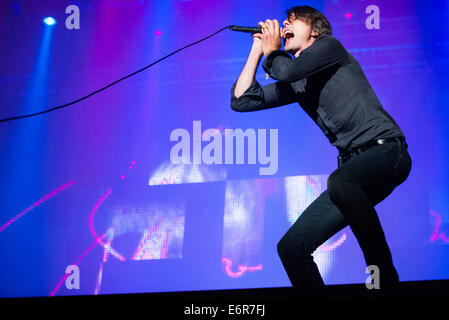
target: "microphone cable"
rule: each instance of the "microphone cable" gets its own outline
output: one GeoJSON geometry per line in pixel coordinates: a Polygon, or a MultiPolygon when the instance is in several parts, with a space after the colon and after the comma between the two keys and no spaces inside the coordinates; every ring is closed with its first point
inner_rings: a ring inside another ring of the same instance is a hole
{"type": "Polygon", "coordinates": [[[81,98],[77,99],[73,101],[60,106],[54,107],[40,112],[24,115],[12,117],[8,118],[0,119],[0,123],[3,122],[15,120],[30,117],[35,116],[53,111],[62,108],[67,107],[74,104],[84,100],[112,86],[119,82],[136,74],[147,69],[152,66],[175,54],[176,53],[196,44],[205,40],[232,26],[227,26],[204,38],[200,40],[196,41],[177,50],[140,69],[117,80],[109,84],[104,87],[93,92],[81,98]]]}

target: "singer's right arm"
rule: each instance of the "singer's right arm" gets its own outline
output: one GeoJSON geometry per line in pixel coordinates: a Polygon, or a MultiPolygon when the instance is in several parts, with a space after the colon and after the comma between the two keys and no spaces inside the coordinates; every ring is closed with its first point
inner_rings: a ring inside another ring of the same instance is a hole
{"type": "Polygon", "coordinates": [[[242,112],[253,111],[271,108],[292,103],[296,101],[296,97],[289,83],[279,81],[262,87],[255,79],[255,75],[263,53],[262,49],[254,43],[244,67],[238,79],[234,84],[231,90],[231,108],[236,111],[242,112]]]}
{"type": "Polygon", "coordinates": [[[254,43],[247,60],[245,65],[237,81],[234,92],[235,97],[238,98],[248,89],[255,79],[255,75],[263,53],[261,49],[254,43]]]}

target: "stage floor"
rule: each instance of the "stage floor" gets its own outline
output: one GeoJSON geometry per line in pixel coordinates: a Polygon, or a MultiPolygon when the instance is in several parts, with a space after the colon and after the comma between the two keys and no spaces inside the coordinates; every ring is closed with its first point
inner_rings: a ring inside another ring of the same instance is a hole
{"type": "MultiPolygon", "coordinates": [[[[277,319],[291,318],[285,316],[297,314],[301,310],[311,308],[320,313],[319,307],[324,308],[332,302],[336,302],[341,306],[347,305],[344,301],[369,302],[371,306],[378,305],[374,302],[424,301],[431,302],[449,300],[449,280],[434,280],[432,281],[419,281],[401,282],[397,288],[388,290],[367,289],[364,284],[339,285],[330,285],[319,291],[301,291],[291,287],[224,290],[176,292],[102,295],[88,295],[49,297],[19,298],[0,299],[0,303],[14,304],[29,304],[42,306],[55,307],[64,305],[82,307],[89,305],[93,305],[111,310],[115,308],[130,310],[127,306],[131,304],[133,308],[143,308],[178,319],[193,319],[197,318],[224,319],[277,319]]],[[[406,303],[411,307],[415,304],[406,303]]]]}

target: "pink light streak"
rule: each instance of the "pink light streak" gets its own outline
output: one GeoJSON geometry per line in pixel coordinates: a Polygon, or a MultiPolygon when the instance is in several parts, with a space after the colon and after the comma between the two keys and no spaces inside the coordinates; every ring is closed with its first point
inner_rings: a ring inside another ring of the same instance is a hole
{"type": "MultiPolygon", "coordinates": [[[[106,250],[104,247],[103,257],[102,261],[100,263],[100,267],[95,288],[94,294],[97,295],[98,295],[101,287],[103,270],[103,266],[106,261],[107,261],[107,257],[109,256],[109,250],[106,250]]],[[[109,247],[112,240],[108,240],[107,245],[109,247]]],[[[111,229],[113,234],[114,229],[112,228],[111,229]]],[[[105,233],[105,234],[106,235],[108,232],[105,233]]]]}
{"type": "Polygon", "coordinates": [[[318,250],[323,251],[331,251],[335,249],[341,245],[346,239],[346,233],[343,233],[339,239],[332,243],[328,245],[326,245],[324,244],[319,247],[318,250]]]}
{"type": "Polygon", "coordinates": [[[75,183],[75,181],[73,180],[59,187],[28,207],[10,220],[0,227],[0,232],[4,231],[5,229],[21,217],[35,208],[45,201],[49,199],[57,194],[75,183]]]}
{"type": "MultiPolygon", "coordinates": [[[[134,165],[135,165],[136,162],[135,161],[131,161],[131,165],[128,166],[129,170],[132,170],[134,165]]],[[[120,179],[124,179],[125,177],[125,176],[123,173],[120,177],[122,178],[120,179]]]]}
{"type": "Polygon", "coordinates": [[[449,238],[445,233],[441,233],[439,230],[441,226],[441,215],[436,212],[432,210],[430,210],[429,214],[435,217],[435,225],[432,233],[430,237],[430,241],[433,242],[437,240],[441,240],[445,242],[449,243],[449,238]]]}
{"type": "MultiPolygon", "coordinates": [[[[77,261],[73,264],[71,265],[75,265],[78,266],[82,260],[99,242],[102,239],[106,236],[106,233],[99,238],[94,241],[88,249],[84,251],[77,261]]],[[[54,296],[64,282],[67,278],[69,274],[70,273],[65,273],[61,280],[59,281],[57,285],[52,291],[49,296],[54,296]]]]}
{"type": "Polygon", "coordinates": [[[233,263],[229,258],[227,258],[223,257],[221,261],[225,263],[225,271],[228,276],[233,278],[237,278],[242,276],[245,272],[254,272],[260,270],[262,270],[262,264],[255,266],[238,265],[238,270],[237,272],[233,272],[231,268],[233,263]]]}
{"type": "Polygon", "coordinates": [[[166,259],[167,257],[168,249],[168,245],[170,237],[170,231],[168,231],[164,240],[162,248],[161,259],[166,259]]]}
{"type": "MultiPolygon", "coordinates": [[[[149,230],[147,235],[143,238],[141,240],[131,260],[142,260],[153,259],[153,256],[146,252],[147,248],[147,244],[149,240],[153,237],[158,237],[155,234],[158,230],[162,221],[162,216],[155,225],[149,230]]],[[[160,259],[166,259],[168,251],[168,245],[170,237],[170,230],[165,235],[161,250],[160,259]]]]}
{"type": "Polygon", "coordinates": [[[109,251],[113,256],[122,261],[126,260],[125,259],[122,255],[112,248],[108,243],[106,244],[102,241],[102,237],[100,238],[96,233],[94,227],[93,228],[95,214],[98,209],[103,202],[111,193],[111,189],[109,188],[100,198],[96,203],[89,216],[88,223],[89,229],[94,238],[102,245],[104,249],[109,251]]]}
{"type": "Polygon", "coordinates": [[[94,295],[98,295],[100,290],[102,281],[103,267],[104,261],[101,261],[100,266],[100,267],[99,271],[95,288],[94,293],[94,295]]]}
{"type": "Polygon", "coordinates": [[[160,225],[162,218],[162,216],[154,226],[152,226],[151,230],[149,230],[147,235],[143,238],[141,240],[132,258],[132,260],[140,260],[140,258],[142,254],[145,250],[145,246],[151,237],[153,237],[154,232],[156,232],[160,225]]]}
{"type": "Polygon", "coordinates": [[[315,194],[315,198],[318,197],[320,192],[319,187],[316,181],[309,176],[311,175],[307,175],[306,178],[306,183],[314,190],[315,194]]]}

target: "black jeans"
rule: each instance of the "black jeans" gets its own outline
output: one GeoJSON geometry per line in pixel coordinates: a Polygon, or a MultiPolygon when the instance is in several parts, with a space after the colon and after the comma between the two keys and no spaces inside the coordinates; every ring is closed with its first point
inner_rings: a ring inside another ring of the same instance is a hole
{"type": "Polygon", "coordinates": [[[316,264],[313,260],[312,253],[322,244],[340,230],[349,225],[361,248],[367,265],[376,265],[379,269],[380,288],[390,287],[399,281],[399,277],[393,263],[388,245],[374,206],[386,198],[395,188],[406,180],[410,172],[412,162],[406,146],[398,141],[394,141],[375,146],[351,158],[329,176],[326,190],[303,212],[278,243],[278,253],[293,287],[301,288],[322,287],[324,283],[320,275],[316,264]]]}

